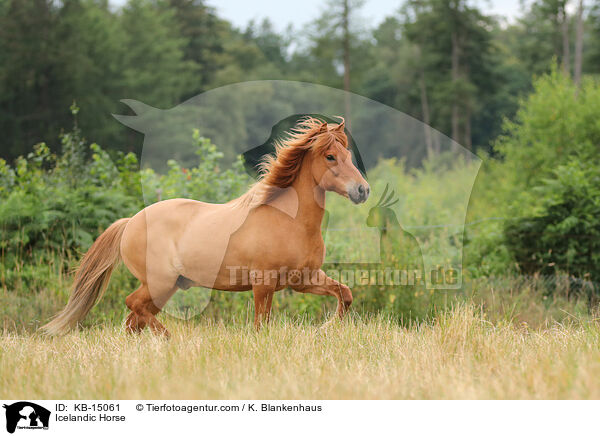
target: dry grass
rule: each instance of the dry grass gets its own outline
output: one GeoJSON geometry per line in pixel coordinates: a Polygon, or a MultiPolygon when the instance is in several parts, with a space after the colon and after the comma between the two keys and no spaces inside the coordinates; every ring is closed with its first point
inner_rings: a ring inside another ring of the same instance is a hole
{"type": "Polygon", "coordinates": [[[248,324],[229,325],[165,320],[174,337],[169,342],[147,334],[131,337],[112,327],[91,329],[58,338],[49,338],[5,332],[1,339],[0,398],[133,399],[137,398],[190,399],[288,398],[323,399],[499,399],[534,398],[541,399],[600,398],[600,324],[596,321],[573,321],[542,330],[531,330],[525,326],[493,325],[472,308],[462,306],[430,323],[406,329],[384,319],[362,320],[355,318],[323,330],[302,322],[276,319],[270,327],[256,334],[248,324]]]}

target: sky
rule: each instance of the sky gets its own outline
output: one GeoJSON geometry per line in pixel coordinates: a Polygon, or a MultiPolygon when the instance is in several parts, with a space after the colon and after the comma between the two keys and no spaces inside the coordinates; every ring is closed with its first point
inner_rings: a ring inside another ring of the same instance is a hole
{"type": "MultiPolygon", "coordinates": [[[[237,28],[245,28],[250,20],[261,21],[266,16],[274,23],[276,30],[283,31],[289,23],[293,23],[295,29],[300,29],[306,24],[317,18],[323,11],[327,4],[327,0],[251,0],[207,0],[206,3],[216,9],[218,15],[233,23],[237,28]]],[[[366,0],[361,10],[361,19],[368,27],[375,27],[386,17],[397,11],[403,3],[401,0],[366,0]]],[[[519,15],[521,9],[520,0],[475,0],[484,13],[504,16],[510,21],[519,15]]],[[[111,4],[117,6],[124,4],[127,0],[110,0],[111,4]]]]}
{"type": "MultiPolygon", "coordinates": [[[[269,17],[279,31],[285,29],[290,22],[294,22],[294,28],[300,28],[319,16],[326,6],[327,1],[321,0],[283,1],[271,0],[255,0],[251,1],[231,0],[208,0],[207,3],[214,7],[220,15],[232,22],[238,27],[244,27],[251,19],[260,20],[264,17],[269,17]]],[[[361,10],[361,18],[369,25],[374,27],[399,9],[403,2],[399,0],[367,0],[361,10]]],[[[519,0],[476,0],[479,7],[488,14],[502,15],[510,19],[514,18],[520,12],[520,5],[519,0]]]]}

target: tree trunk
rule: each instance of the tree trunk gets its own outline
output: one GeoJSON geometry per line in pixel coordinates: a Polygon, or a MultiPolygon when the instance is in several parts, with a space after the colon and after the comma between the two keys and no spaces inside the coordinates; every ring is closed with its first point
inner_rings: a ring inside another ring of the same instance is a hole
{"type": "Polygon", "coordinates": [[[566,8],[568,1],[565,1],[561,7],[562,7],[561,13],[562,17],[562,43],[563,47],[562,51],[563,59],[562,66],[563,64],[563,70],[565,75],[570,76],[570,56],[569,35],[568,14],[566,8]]]}
{"type": "Polygon", "coordinates": [[[471,110],[470,106],[469,106],[466,111],[465,120],[465,146],[468,150],[472,151],[472,142],[471,121],[471,110]]]}
{"type": "Polygon", "coordinates": [[[345,108],[345,115],[347,119],[347,123],[348,127],[350,123],[350,73],[350,42],[349,19],[349,0],[344,0],[343,5],[343,15],[342,19],[343,23],[343,51],[344,73],[345,108]]]}
{"type": "Polygon", "coordinates": [[[432,137],[430,123],[431,125],[430,113],[424,70],[421,59],[421,50],[419,46],[417,46],[417,55],[419,59],[419,81],[422,112],[422,118],[424,131],[427,156],[429,158],[433,157],[434,153],[432,137]]]}
{"type": "Polygon", "coordinates": [[[581,82],[582,71],[583,53],[583,25],[584,27],[583,16],[584,4],[583,0],[579,0],[579,4],[577,14],[576,30],[575,53],[574,78],[574,82],[579,89],[581,82]]]}
{"type": "Polygon", "coordinates": [[[460,76],[459,67],[460,69],[460,50],[458,36],[455,30],[452,34],[452,80],[454,88],[454,93],[452,105],[452,117],[451,121],[452,129],[452,138],[457,144],[459,141],[459,107],[457,87],[460,76]]]}
{"type": "Polygon", "coordinates": [[[430,123],[430,116],[425,77],[423,69],[421,67],[420,74],[420,79],[419,81],[421,93],[421,100],[425,139],[427,154],[427,158],[432,158],[434,154],[433,146],[430,123]]]}
{"type": "MultiPolygon", "coordinates": [[[[464,115],[463,119],[464,125],[464,145],[468,150],[472,151],[472,125],[471,123],[472,109],[475,99],[472,95],[467,98],[465,95],[465,101],[463,105],[464,115]]],[[[467,64],[463,69],[463,74],[467,81],[470,77],[470,66],[467,64]]]]}

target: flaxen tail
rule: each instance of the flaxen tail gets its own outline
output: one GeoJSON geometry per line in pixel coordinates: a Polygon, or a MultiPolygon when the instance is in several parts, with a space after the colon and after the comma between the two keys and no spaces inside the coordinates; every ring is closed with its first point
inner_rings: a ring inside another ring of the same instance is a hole
{"type": "Polygon", "coordinates": [[[83,320],[94,305],[101,297],[108,284],[113,270],[120,260],[120,242],[129,218],[125,218],[117,221],[99,236],[84,256],[76,273],[71,295],[65,308],[56,315],[52,320],[41,328],[50,334],[62,334],[75,327],[79,321],[83,320]]]}

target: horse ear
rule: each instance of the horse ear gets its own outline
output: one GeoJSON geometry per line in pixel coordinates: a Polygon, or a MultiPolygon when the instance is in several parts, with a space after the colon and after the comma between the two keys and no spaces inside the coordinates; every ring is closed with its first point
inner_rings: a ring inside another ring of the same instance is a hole
{"type": "Polygon", "coordinates": [[[327,122],[323,122],[320,127],[318,133],[319,134],[324,133],[328,131],[328,126],[327,122]]]}
{"type": "Polygon", "coordinates": [[[337,131],[341,131],[343,132],[345,128],[345,121],[343,117],[342,120],[336,128],[335,130],[337,131]]]}

